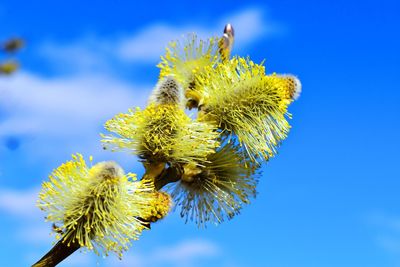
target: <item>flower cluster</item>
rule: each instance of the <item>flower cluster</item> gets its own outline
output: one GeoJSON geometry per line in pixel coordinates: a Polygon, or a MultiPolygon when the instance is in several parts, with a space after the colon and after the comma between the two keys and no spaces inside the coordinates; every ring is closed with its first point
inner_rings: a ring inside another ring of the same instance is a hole
{"type": "MultiPolygon", "coordinates": [[[[104,148],[113,151],[126,151],[139,157],[146,171],[142,178],[137,182],[134,174],[125,174],[115,162],[101,162],[89,167],[79,154],[55,170],[43,185],[38,206],[47,213],[46,219],[54,223],[60,240],[56,247],[63,244],[77,248],[84,247],[106,256],[111,251],[120,254],[128,248],[131,240],[136,240],[143,229],[150,229],[151,224],[165,217],[171,209],[173,200],[185,221],[194,221],[200,228],[210,223],[217,224],[233,217],[256,195],[256,186],[259,179],[261,163],[275,155],[280,144],[287,136],[290,129],[288,107],[299,96],[301,89],[300,81],[293,75],[267,74],[264,65],[255,63],[250,58],[230,57],[234,38],[233,26],[227,24],[222,37],[200,40],[194,34],[188,35],[186,40],[171,42],[159,65],[160,77],[149,98],[148,105],[143,109],[137,108],[118,114],[105,123],[107,133],[101,134],[104,148]],[[197,108],[197,116],[189,115],[187,109],[197,108]]],[[[35,267],[45,263],[57,263],[74,251],[53,248],[35,267]]]]}

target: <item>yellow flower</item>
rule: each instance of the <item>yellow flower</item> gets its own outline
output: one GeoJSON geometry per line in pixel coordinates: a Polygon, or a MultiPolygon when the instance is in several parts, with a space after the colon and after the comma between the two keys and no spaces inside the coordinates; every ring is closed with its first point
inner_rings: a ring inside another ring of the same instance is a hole
{"type": "Polygon", "coordinates": [[[109,252],[114,252],[121,256],[123,251],[128,249],[131,240],[137,240],[142,230],[146,228],[140,218],[145,218],[153,216],[160,203],[155,197],[153,187],[145,186],[139,182],[133,182],[137,177],[130,173],[125,175],[122,169],[114,162],[100,162],[91,167],[87,166],[82,156],[79,154],[73,155],[73,159],[63,164],[52,172],[48,181],[43,183],[38,202],[38,207],[47,213],[46,219],[57,225],[57,239],[61,239],[67,246],[74,246],[85,247],[90,250],[94,250],[98,254],[108,255],[109,252]]]}
{"type": "Polygon", "coordinates": [[[188,100],[188,108],[196,107],[200,96],[197,94],[199,91],[199,87],[196,91],[192,91],[197,87],[195,83],[196,79],[195,78],[198,74],[203,72],[206,67],[214,67],[220,60],[219,50],[220,50],[218,42],[219,42],[219,38],[211,38],[206,41],[199,40],[195,34],[189,34],[183,44],[179,41],[171,42],[167,48],[165,56],[161,56],[161,62],[157,65],[160,69],[160,79],[169,75],[173,75],[185,90],[185,95],[188,100]]]}
{"type": "Polygon", "coordinates": [[[150,104],[143,110],[137,109],[136,111],[130,110],[124,114],[119,114],[114,118],[106,122],[105,127],[108,131],[115,133],[118,136],[110,135],[102,135],[104,139],[102,141],[106,146],[115,149],[122,150],[126,149],[144,159],[154,162],[175,162],[204,161],[209,153],[214,153],[214,148],[218,146],[218,142],[216,139],[219,135],[215,130],[214,126],[207,123],[192,121],[179,106],[172,104],[150,104]]]}
{"type": "Polygon", "coordinates": [[[298,82],[291,76],[265,75],[265,66],[256,64],[248,59],[237,57],[214,68],[209,68],[201,75],[197,76],[197,84],[204,89],[203,97],[200,101],[200,118],[204,121],[213,121],[224,131],[235,135],[252,160],[260,159],[267,159],[276,153],[276,148],[287,135],[290,128],[287,118],[291,116],[287,113],[287,108],[297,93],[293,87],[298,82]]]}
{"type": "Polygon", "coordinates": [[[226,218],[230,219],[236,214],[238,214],[243,204],[249,203],[249,197],[255,196],[257,190],[255,190],[258,178],[257,167],[248,159],[243,158],[238,147],[231,144],[226,144],[215,153],[210,155],[207,162],[201,167],[194,163],[189,163],[184,166],[184,173],[180,181],[169,186],[171,191],[171,195],[174,199],[177,207],[181,207],[181,216],[186,219],[186,222],[190,220],[195,222],[200,227],[205,226],[207,222],[217,224],[222,222],[226,218]]]}

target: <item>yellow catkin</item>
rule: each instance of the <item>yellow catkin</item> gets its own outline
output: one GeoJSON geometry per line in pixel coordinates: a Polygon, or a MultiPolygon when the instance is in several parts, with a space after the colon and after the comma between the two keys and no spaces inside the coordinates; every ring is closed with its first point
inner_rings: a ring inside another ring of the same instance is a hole
{"type": "Polygon", "coordinates": [[[203,167],[192,163],[186,164],[184,168],[184,174],[181,180],[177,183],[169,186],[177,208],[180,208],[180,214],[186,221],[193,221],[200,227],[206,226],[207,222],[215,224],[220,223],[226,219],[230,219],[236,214],[238,214],[243,204],[249,203],[249,198],[254,197],[256,193],[255,189],[259,174],[257,170],[257,166],[248,159],[242,157],[238,147],[231,144],[226,144],[215,153],[208,157],[208,161],[203,167]]]}
{"type": "Polygon", "coordinates": [[[246,58],[235,57],[228,62],[221,64],[214,68],[209,68],[196,78],[198,86],[203,88],[203,97],[200,101],[200,118],[204,121],[212,121],[218,125],[224,132],[231,133],[231,137],[234,135],[252,160],[267,159],[276,153],[276,148],[282,140],[286,138],[290,128],[287,118],[291,116],[287,111],[287,107],[292,102],[293,92],[289,90],[290,84],[287,78],[275,75],[265,75],[265,69],[263,65],[257,64],[246,58]]]}
{"type": "Polygon", "coordinates": [[[46,219],[56,224],[57,234],[56,239],[61,239],[69,245],[75,243],[90,250],[94,250],[97,254],[106,255],[113,252],[120,256],[122,252],[128,249],[131,240],[136,240],[146,227],[140,219],[153,216],[154,210],[163,208],[158,206],[162,204],[154,194],[154,187],[144,186],[138,182],[134,182],[136,175],[129,173],[125,175],[122,169],[114,162],[100,162],[88,168],[81,154],[75,154],[72,160],[68,161],[53,171],[49,177],[49,181],[43,183],[38,202],[38,207],[47,213],[46,219]]]}
{"type": "Polygon", "coordinates": [[[211,38],[205,41],[198,39],[195,34],[189,34],[183,42],[177,41],[170,43],[166,50],[166,54],[161,57],[161,62],[157,65],[160,69],[160,79],[169,75],[173,75],[182,86],[184,89],[186,98],[188,99],[187,106],[190,108],[197,106],[200,97],[198,93],[200,89],[196,85],[196,76],[202,73],[206,67],[213,67],[221,60],[219,52],[219,38],[211,38]],[[197,87],[196,92],[193,90],[197,87]]]}
{"type": "Polygon", "coordinates": [[[195,160],[200,161],[204,161],[209,153],[213,153],[218,144],[216,139],[219,135],[215,130],[214,126],[207,123],[194,121],[189,118],[182,109],[173,104],[150,104],[143,110],[137,109],[136,111],[130,110],[126,113],[119,114],[112,119],[106,122],[105,128],[115,135],[103,135],[102,143],[114,150],[127,150],[134,154],[138,155],[142,158],[155,162],[187,162],[195,160]]]}

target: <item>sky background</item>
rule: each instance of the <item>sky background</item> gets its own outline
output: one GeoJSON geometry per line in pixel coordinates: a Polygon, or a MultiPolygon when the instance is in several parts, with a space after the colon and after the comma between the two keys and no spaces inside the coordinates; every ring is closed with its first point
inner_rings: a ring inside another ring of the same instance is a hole
{"type": "Polygon", "coordinates": [[[76,253],[59,266],[194,267],[200,266],[249,267],[400,267],[400,140],[400,78],[400,5],[398,1],[250,1],[152,2],[147,5],[126,1],[36,1],[2,0],[0,4],[0,40],[19,35],[27,40],[27,47],[15,56],[22,64],[21,70],[14,75],[0,79],[0,266],[30,266],[51,248],[50,224],[44,222],[44,215],[34,206],[40,186],[50,172],[76,152],[94,156],[95,161],[115,159],[127,170],[140,174],[144,171],[135,159],[126,154],[103,151],[99,141],[103,123],[117,113],[124,112],[130,107],[143,106],[158,77],[157,64],[168,42],[190,32],[196,32],[203,37],[220,35],[225,23],[230,22],[235,27],[236,39],[233,53],[243,56],[249,55],[256,63],[266,59],[267,72],[295,73],[303,83],[303,91],[299,100],[290,106],[292,130],[275,157],[263,169],[263,176],[258,186],[259,196],[231,221],[199,231],[194,223],[186,223],[174,212],[143,234],[121,261],[112,256],[105,259],[90,254],[76,253]]]}

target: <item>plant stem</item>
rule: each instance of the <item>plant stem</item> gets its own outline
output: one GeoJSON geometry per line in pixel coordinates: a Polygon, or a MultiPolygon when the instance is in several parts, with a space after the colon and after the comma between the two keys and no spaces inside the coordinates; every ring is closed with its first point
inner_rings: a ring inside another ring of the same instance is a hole
{"type": "Polygon", "coordinates": [[[177,166],[172,166],[168,168],[163,170],[160,175],[155,178],[154,184],[155,188],[157,191],[161,189],[166,185],[170,183],[176,182],[180,180],[183,172],[182,167],[179,165],[175,165],[177,166]]]}

